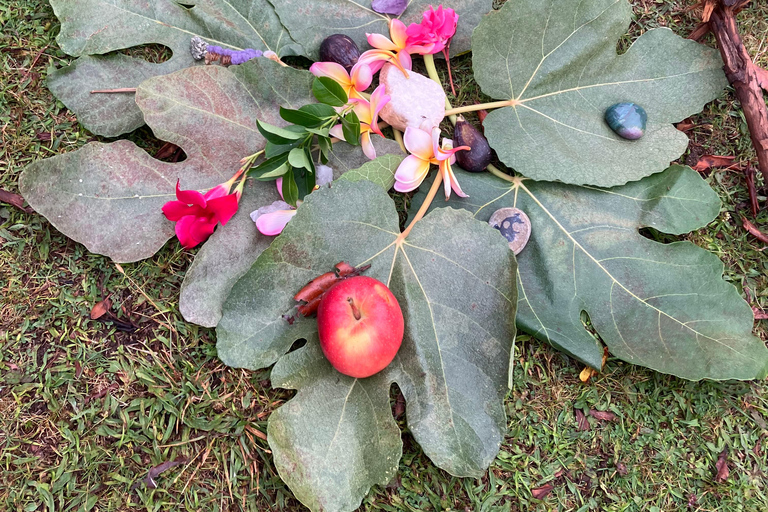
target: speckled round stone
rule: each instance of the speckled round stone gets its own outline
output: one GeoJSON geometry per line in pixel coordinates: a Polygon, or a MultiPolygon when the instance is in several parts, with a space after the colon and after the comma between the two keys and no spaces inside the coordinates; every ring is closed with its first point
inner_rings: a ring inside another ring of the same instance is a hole
{"type": "Polygon", "coordinates": [[[489,220],[489,224],[494,228],[499,230],[504,237],[508,240],[508,244],[511,250],[517,255],[524,249],[530,237],[531,229],[531,222],[527,215],[519,209],[515,208],[502,208],[493,213],[489,220]]]}
{"type": "Polygon", "coordinates": [[[645,132],[647,120],[647,115],[644,109],[640,106],[631,102],[623,102],[610,106],[605,113],[605,120],[611,129],[621,137],[630,140],[635,140],[641,138],[645,132]]]}

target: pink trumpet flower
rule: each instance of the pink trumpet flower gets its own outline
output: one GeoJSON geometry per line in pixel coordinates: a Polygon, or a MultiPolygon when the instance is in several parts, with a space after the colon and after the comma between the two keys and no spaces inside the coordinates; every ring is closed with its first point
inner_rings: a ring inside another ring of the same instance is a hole
{"type": "Polygon", "coordinates": [[[450,166],[455,162],[455,153],[461,150],[470,150],[468,146],[453,148],[451,139],[443,139],[442,146],[438,146],[439,138],[439,128],[433,128],[431,134],[423,130],[410,127],[407,127],[404,136],[404,143],[407,149],[411,154],[402,161],[397,170],[395,176],[396,182],[394,187],[397,192],[408,192],[414,190],[423,182],[429,172],[430,164],[435,164],[439,166],[439,170],[442,174],[446,200],[448,200],[452,189],[460,197],[468,197],[461,189],[450,166]]]}
{"type": "Polygon", "coordinates": [[[341,85],[350,99],[354,98],[363,99],[362,93],[370,86],[373,76],[371,69],[368,65],[359,63],[355,64],[349,74],[344,67],[334,62],[316,62],[310,68],[310,72],[317,77],[329,77],[341,85]]]}
{"type": "MultiPolygon", "coordinates": [[[[355,113],[360,121],[361,130],[361,145],[364,153],[368,158],[372,160],[376,158],[376,153],[371,138],[371,133],[375,133],[383,137],[382,133],[378,126],[378,115],[381,110],[390,100],[390,96],[386,94],[384,85],[379,85],[371,95],[370,101],[363,99],[354,99],[350,100],[353,104],[353,109],[355,113]]],[[[330,130],[330,135],[340,139],[344,140],[342,125],[338,124],[330,130]]]]}
{"type": "Polygon", "coordinates": [[[372,72],[377,73],[385,63],[390,62],[397,67],[405,74],[406,69],[410,70],[412,67],[412,60],[409,53],[419,53],[426,50],[420,46],[413,46],[408,44],[407,40],[406,27],[400,20],[392,19],[389,25],[391,39],[379,34],[367,34],[367,38],[369,43],[374,49],[364,52],[357,62],[369,65],[372,72]]]}
{"type": "Polygon", "coordinates": [[[232,186],[243,171],[239,171],[230,180],[211,189],[203,195],[199,192],[194,190],[181,190],[179,180],[176,186],[176,201],[169,201],[162,207],[162,211],[169,220],[176,222],[175,229],[176,234],[181,244],[185,248],[190,249],[205,241],[213,232],[218,223],[225,225],[237,211],[239,201],[242,191],[243,179],[233,194],[229,192],[232,186]]]}

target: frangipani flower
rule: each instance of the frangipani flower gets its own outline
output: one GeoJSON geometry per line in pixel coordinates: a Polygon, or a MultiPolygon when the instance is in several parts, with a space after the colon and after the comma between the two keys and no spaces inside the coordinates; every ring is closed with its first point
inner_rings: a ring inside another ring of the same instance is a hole
{"type": "Polygon", "coordinates": [[[451,189],[460,197],[467,197],[460,187],[451,168],[451,164],[455,162],[455,152],[462,150],[470,150],[468,146],[453,148],[451,139],[443,139],[443,147],[438,147],[439,135],[439,128],[434,127],[431,134],[423,130],[410,127],[407,127],[404,136],[404,143],[407,149],[411,154],[402,161],[395,174],[396,183],[394,187],[397,192],[408,192],[417,189],[429,173],[430,164],[438,165],[444,181],[446,200],[450,197],[451,189]]]}
{"type": "MultiPolygon", "coordinates": [[[[378,115],[381,110],[390,100],[390,96],[386,94],[384,85],[379,85],[371,95],[370,101],[363,99],[354,99],[350,100],[353,105],[353,109],[355,113],[360,121],[361,130],[361,143],[364,154],[371,160],[376,159],[376,154],[375,149],[371,140],[371,132],[375,133],[383,137],[383,135],[378,126],[378,115]]],[[[330,130],[330,135],[340,139],[344,140],[342,125],[338,124],[330,130]]]]}
{"type": "Polygon", "coordinates": [[[317,77],[329,77],[341,85],[350,99],[354,98],[363,99],[363,97],[360,93],[364,92],[370,85],[373,77],[373,73],[368,65],[359,63],[352,67],[351,73],[347,73],[346,69],[338,63],[332,62],[316,62],[310,68],[310,72],[317,77]]]}
{"type": "Polygon", "coordinates": [[[218,223],[225,225],[237,211],[242,189],[243,180],[233,194],[228,193],[241,172],[238,172],[232,179],[211,189],[204,195],[197,191],[191,190],[180,190],[180,179],[176,186],[176,201],[169,201],[162,207],[162,211],[169,220],[176,222],[175,231],[180,242],[184,248],[190,249],[205,241],[213,232],[218,223]]]}
{"type": "Polygon", "coordinates": [[[405,74],[406,69],[410,70],[412,67],[412,61],[409,53],[419,53],[425,50],[422,47],[409,45],[407,41],[406,27],[400,20],[392,19],[389,25],[391,39],[379,34],[366,34],[369,44],[375,48],[364,52],[357,62],[369,65],[373,73],[378,72],[385,63],[390,62],[397,67],[405,74]]]}
{"type": "Polygon", "coordinates": [[[409,25],[406,30],[407,38],[407,46],[413,48],[421,48],[415,53],[426,54],[434,54],[444,50],[451,38],[455,34],[459,17],[452,8],[444,8],[441,4],[436,11],[431,4],[428,10],[423,13],[423,19],[421,23],[409,25]]]}

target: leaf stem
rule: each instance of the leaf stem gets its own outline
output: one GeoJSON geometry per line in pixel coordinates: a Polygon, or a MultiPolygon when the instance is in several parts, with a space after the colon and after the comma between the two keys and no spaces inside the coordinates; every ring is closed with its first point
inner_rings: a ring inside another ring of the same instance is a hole
{"type": "Polygon", "coordinates": [[[442,172],[437,172],[432,185],[423,203],[411,222],[401,234],[397,237],[396,242],[399,245],[409,235],[415,224],[423,218],[436,195],[440,187],[442,180],[442,172]]]}
{"type": "MultiPolygon", "coordinates": [[[[426,54],[422,56],[427,70],[428,76],[442,87],[443,87],[435,66],[433,54],[426,54]]],[[[456,115],[450,114],[448,110],[452,108],[450,103],[446,96],[445,104],[446,106],[446,115],[448,115],[451,123],[455,125],[456,121],[456,115]]]]}
{"type": "Polygon", "coordinates": [[[448,108],[446,111],[446,115],[453,115],[486,109],[492,109],[513,106],[518,103],[514,100],[502,100],[504,101],[499,101],[480,104],[470,105],[454,108],[448,108]]]}
{"type": "Polygon", "coordinates": [[[508,182],[513,183],[515,182],[515,178],[505,173],[496,167],[491,164],[487,165],[487,171],[499,178],[508,182]]]}

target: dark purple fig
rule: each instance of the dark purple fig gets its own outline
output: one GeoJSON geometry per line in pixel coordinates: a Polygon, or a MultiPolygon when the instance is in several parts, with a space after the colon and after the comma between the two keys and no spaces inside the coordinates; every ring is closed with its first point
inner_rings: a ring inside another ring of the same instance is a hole
{"type": "Polygon", "coordinates": [[[342,34],[334,34],[324,39],[320,46],[319,55],[321,62],[334,62],[341,65],[349,72],[358,60],[360,53],[359,49],[355,42],[347,36],[342,34]]]}
{"type": "Polygon", "coordinates": [[[492,151],[486,139],[478,130],[459,115],[455,128],[453,142],[453,147],[468,146],[472,149],[465,151],[459,151],[455,154],[457,164],[466,171],[473,172],[480,172],[485,171],[491,160],[492,156],[492,151]]]}

